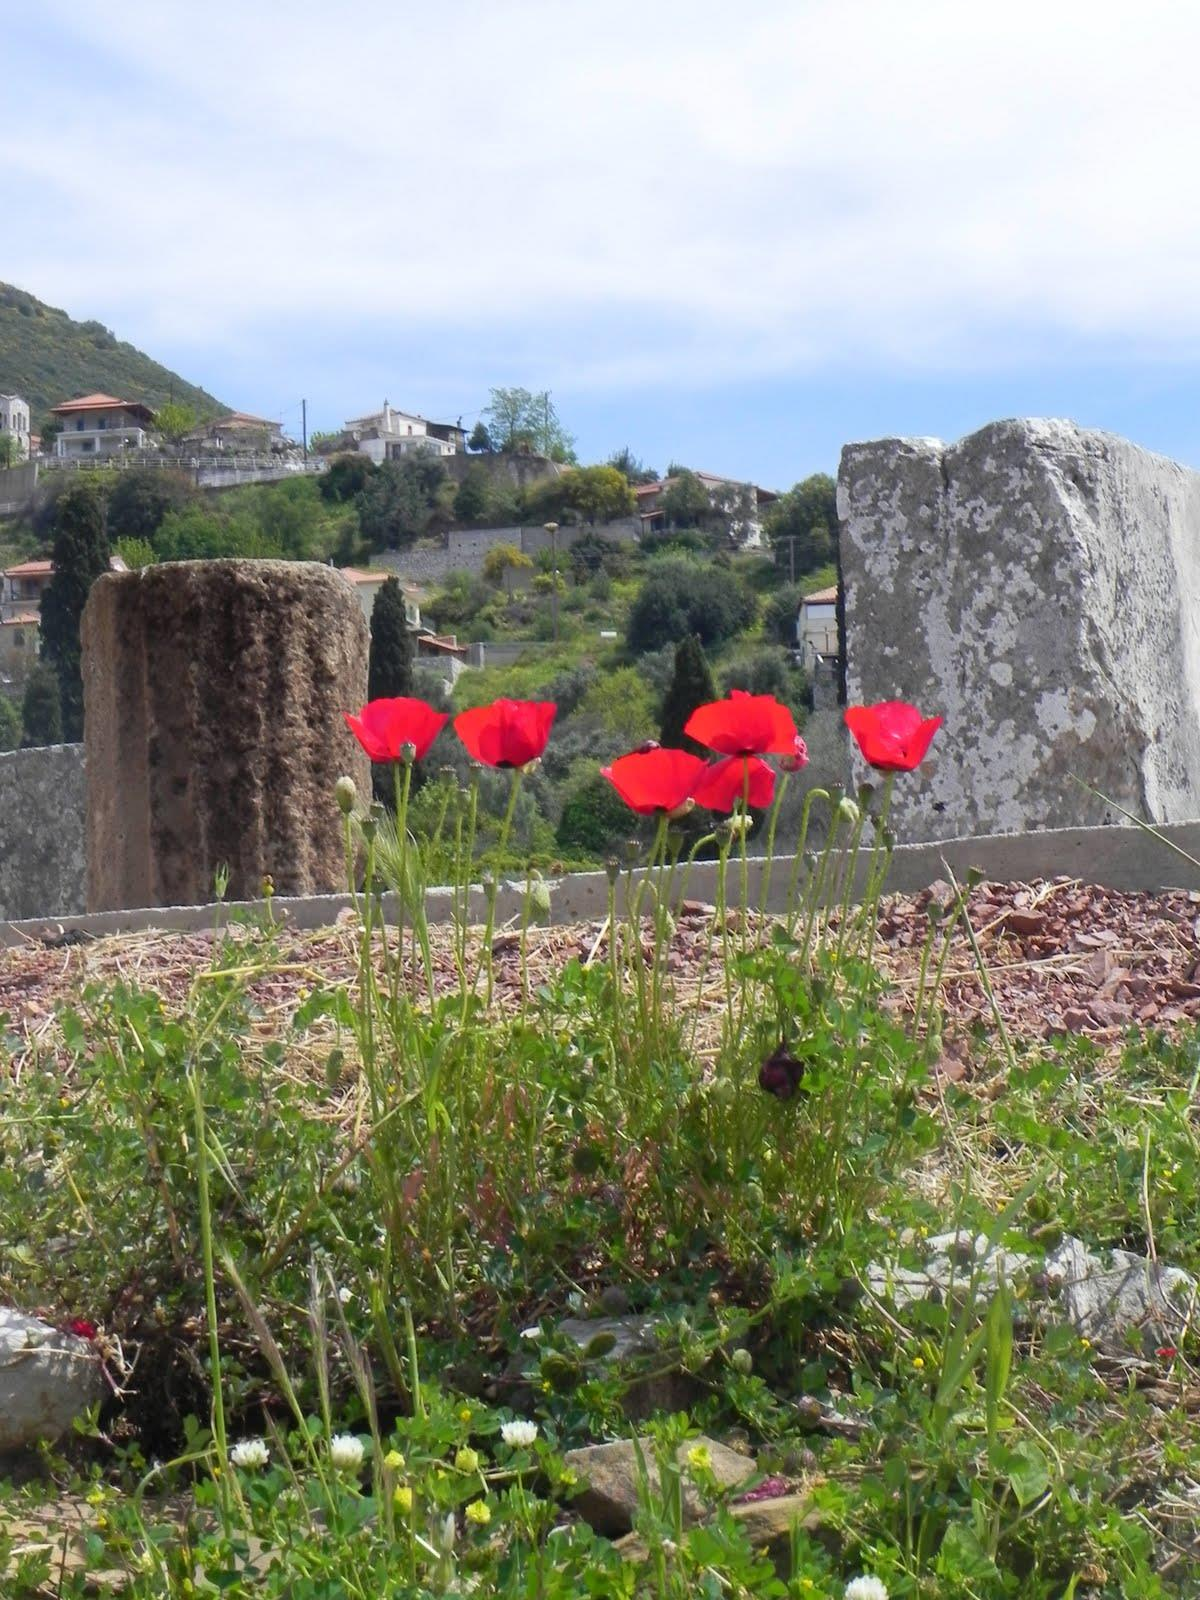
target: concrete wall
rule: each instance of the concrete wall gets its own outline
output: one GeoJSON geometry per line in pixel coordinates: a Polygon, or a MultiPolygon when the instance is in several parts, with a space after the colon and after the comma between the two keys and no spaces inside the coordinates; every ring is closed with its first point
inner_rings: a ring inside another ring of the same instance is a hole
{"type": "Polygon", "coordinates": [[[17,467],[0,470],[0,515],[19,515],[32,503],[37,483],[38,468],[36,463],[27,462],[17,467]]]}
{"type": "Polygon", "coordinates": [[[69,745],[0,753],[0,918],[42,918],[82,913],[85,905],[85,795],[83,746],[69,745]]]}
{"type": "MultiPolygon", "coordinates": [[[[541,525],[497,528],[450,530],[439,543],[428,541],[401,551],[387,551],[372,558],[374,562],[418,583],[438,582],[454,571],[465,571],[477,575],[481,573],[487,553],[498,544],[510,544],[532,557],[551,544],[551,537],[541,525]]],[[[563,526],[558,532],[558,549],[563,558],[579,538],[589,533],[618,543],[631,544],[640,536],[637,519],[629,518],[618,522],[585,526],[563,526]]]]}

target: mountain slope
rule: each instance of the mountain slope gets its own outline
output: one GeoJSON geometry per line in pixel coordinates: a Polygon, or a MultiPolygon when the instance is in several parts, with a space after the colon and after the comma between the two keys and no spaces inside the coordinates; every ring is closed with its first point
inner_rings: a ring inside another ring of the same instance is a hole
{"type": "Polygon", "coordinates": [[[94,321],[76,322],[64,312],[46,305],[24,291],[0,282],[0,392],[18,394],[29,402],[35,431],[51,406],[85,393],[100,392],[157,406],[171,399],[190,406],[201,416],[229,409],[204,390],[186,381],[94,321]]]}

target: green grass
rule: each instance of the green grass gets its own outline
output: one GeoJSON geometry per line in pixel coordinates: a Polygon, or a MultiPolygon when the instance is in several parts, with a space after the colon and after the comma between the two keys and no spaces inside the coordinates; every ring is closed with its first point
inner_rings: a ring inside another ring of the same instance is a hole
{"type": "MultiPolygon", "coordinates": [[[[340,973],[270,922],[236,931],[169,1001],[136,977],[85,988],[51,1026],[7,1039],[6,1117],[0,1125],[0,1299],[100,1321],[114,1377],[136,1357],[126,1394],[0,1499],[0,1555],[12,1600],[83,1595],[89,1573],[122,1569],[131,1600],[190,1595],[320,1597],[473,1592],[483,1596],[838,1596],[855,1573],[877,1574],[893,1597],[1149,1597],[1194,1594],[1200,1571],[1186,1513],[1200,1433],[1188,1400],[1196,1334],[1175,1353],[1103,1357],[1034,1303],[1036,1277],[897,1309],[864,1291],[870,1262],[912,1255],[924,1235],[960,1226],[1038,1256],[1065,1229],[1196,1268],[1195,1040],[1131,1039],[1119,1063],[1071,1040],[1002,1047],[978,1034],[969,1084],[934,1086],[942,1017],[935,983],[914,1015],[867,962],[875,907],[822,909],[821,882],[838,883],[846,821],[778,924],[702,915],[682,969],[662,860],[622,914],[615,882],[607,933],[561,944],[537,934],[535,902],[496,948],[461,916],[435,936],[416,913],[435,848],[457,884],[511,844],[507,821],[475,841],[472,820],[507,811],[503,788],[484,805],[459,792],[420,813],[419,849],[402,852],[368,819],[347,834],[409,904],[403,948],[362,896],[340,973]],[[637,1525],[650,1559],[638,1565],[573,1519],[569,1447],[631,1433],[630,1407],[652,1375],[663,1398],[642,1423],[663,1466],[660,1489],[643,1488],[637,1525]],[[676,1466],[675,1447],[698,1429],[751,1442],[760,1470],[806,1484],[820,1530],[796,1533],[776,1572],[723,1509],[700,1456],[676,1466]],[[657,1323],[655,1348],[627,1369],[555,1332],[560,1317],[628,1307],[657,1323]],[[62,1494],[87,1506],[93,1530],[72,1570],[3,1541],[62,1494]],[[688,1531],[679,1520],[680,1475],[693,1477],[712,1506],[707,1525],[688,1531]],[[758,1087],[759,1068],[784,1046],[797,1090],[782,1100],[758,1087]],[[231,1443],[262,1436],[270,1462],[250,1466],[231,1443]]],[[[723,885],[740,879],[738,835],[725,832],[723,885]]],[[[958,913],[930,922],[931,973],[958,913]]]]}

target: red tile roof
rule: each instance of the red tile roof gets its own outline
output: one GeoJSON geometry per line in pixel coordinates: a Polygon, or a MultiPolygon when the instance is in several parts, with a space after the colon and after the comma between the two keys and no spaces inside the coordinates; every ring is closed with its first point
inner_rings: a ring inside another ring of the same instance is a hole
{"type": "Polygon", "coordinates": [[[45,559],[27,561],[3,570],[3,577],[12,578],[43,576],[51,576],[54,570],[52,561],[45,559]]]}
{"type": "Polygon", "coordinates": [[[836,602],[838,595],[838,589],[836,585],[806,594],[802,597],[804,603],[829,603],[836,602]]]}
{"type": "Polygon", "coordinates": [[[36,613],[22,613],[12,617],[0,620],[0,627],[31,626],[40,626],[40,616],[36,613]]]}
{"type": "Polygon", "coordinates": [[[61,404],[50,409],[54,415],[69,415],[108,410],[115,408],[130,411],[152,422],[155,416],[152,410],[141,402],[124,400],[101,393],[93,393],[61,404]]]}

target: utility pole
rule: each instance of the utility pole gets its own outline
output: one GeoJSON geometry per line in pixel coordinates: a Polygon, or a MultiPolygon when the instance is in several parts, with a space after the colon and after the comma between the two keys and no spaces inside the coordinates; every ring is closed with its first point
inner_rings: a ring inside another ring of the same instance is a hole
{"type": "Polygon", "coordinates": [[[302,434],[303,456],[305,464],[307,464],[308,456],[307,429],[307,404],[306,399],[302,399],[302,434]]]}
{"type": "Polygon", "coordinates": [[[558,558],[557,537],[559,526],[557,522],[551,521],[544,524],[544,528],[551,536],[553,574],[552,607],[553,640],[557,644],[559,636],[558,558]]]}

